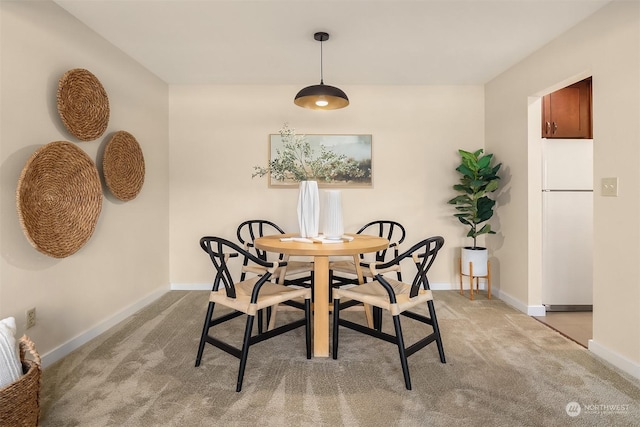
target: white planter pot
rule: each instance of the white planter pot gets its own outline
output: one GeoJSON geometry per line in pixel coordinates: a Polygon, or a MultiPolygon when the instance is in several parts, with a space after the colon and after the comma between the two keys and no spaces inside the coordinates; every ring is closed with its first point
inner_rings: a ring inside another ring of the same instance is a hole
{"type": "Polygon", "coordinates": [[[301,237],[318,237],[320,210],[318,186],[316,181],[301,181],[299,185],[299,193],[297,209],[298,218],[300,233],[301,237]]]}
{"type": "Polygon", "coordinates": [[[326,239],[340,239],[344,233],[343,219],[341,199],[341,190],[325,190],[322,209],[323,213],[323,234],[326,239]]]}
{"type": "Polygon", "coordinates": [[[474,276],[479,277],[486,276],[488,273],[487,269],[488,263],[488,252],[486,248],[482,247],[463,247],[461,250],[462,274],[469,275],[470,271],[469,264],[471,261],[474,276]]]}

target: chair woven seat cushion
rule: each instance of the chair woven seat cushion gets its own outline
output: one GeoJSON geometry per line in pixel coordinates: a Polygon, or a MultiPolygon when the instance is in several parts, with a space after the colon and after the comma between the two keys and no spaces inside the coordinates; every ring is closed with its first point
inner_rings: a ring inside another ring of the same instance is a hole
{"type": "MultiPolygon", "coordinates": [[[[286,275],[293,275],[303,273],[308,273],[309,271],[313,271],[314,266],[313,262],[297,261],[288,261],[286,268],[286,275]]],[[[258,275],[263,274],[268,269],[259,265],[253,264],[242,267],[242,271],[246,272],[250,272],[258,275]]],[[[275,277],[279,277],[282,267],[280,267],[275,270],[274,275],[275,277]]]]}
{"type": "Polygon", "coordinates": [[[260,275],[264,274],[267,270],[267,268],[259,265],[253,264],[253,265],[242,266],[242,271],[245,272],[253,273],[259,275],[260,275]]]}
{"type": "MultiPolygon", "coordinates": [[[[339,261],[332,261],[329,268],[335,272],[338,272],[350,274],[357,274],[355,265],[352,260],[341,260],[339,261]]],[[[394,265],[385,269],[377,270],[379,274],[380,273],[384,273],[392,271],[394,272],[400,270],[400,265],[394,265]]],[[[373,277],[373,275],[368,267],[361,267],[361,270],[364,277],[373,277]]]]}
{"type": "Polygon", "coordinates": [[[309,261],[288,261],[286,268],[286,273],[291,275],[301,273],[305,273],[313,270],[314,266],[313,262],[309,261]]]}
{"type": "Polygon", "coordinates": [[[388,293],[385,289],[377,280],[348,288],[337,288],[333,290],[333,298],[341,299],[343,297],[349,298],[355,300],[390,311],[391,315],[397,315],[415,306],[426,302],[433,299],[432,292],[429,290],[419,289],[417,296],[410,298],[409,296],[411,289],[410,285],[386,277],[386,281],[392,286],[396,295],[397,303],[391,304],[388,293]]]}
{"type": "Polygon", "coordinates": [[[251,294],[255,285],[259,278],[255,277],[249,279],[235,284],[236,294],[236,298],[229,298],[224,288],[211,292],[209,301],[223,305],[250,315],[255,315],[258,310],[266,308],[294,298],[300,298],[311,299],[311,290],[308,288],[299,288],[289,287],[268,282],[261,287],[257,303],[250,304],[251,294]]]}

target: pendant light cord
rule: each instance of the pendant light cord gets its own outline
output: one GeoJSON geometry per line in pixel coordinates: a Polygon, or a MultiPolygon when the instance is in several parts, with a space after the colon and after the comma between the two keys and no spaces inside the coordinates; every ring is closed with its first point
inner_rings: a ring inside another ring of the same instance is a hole
{"type": "Polygon", "coordinates": [[[320,84],[323,85],[323,49],[323,41],[322,39],[320,40],[321,46],[321,80],[320,84]]]}

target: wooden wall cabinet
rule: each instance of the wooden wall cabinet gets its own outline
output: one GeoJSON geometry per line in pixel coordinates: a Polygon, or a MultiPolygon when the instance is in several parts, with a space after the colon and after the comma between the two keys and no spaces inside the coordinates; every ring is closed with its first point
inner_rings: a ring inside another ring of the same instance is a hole
{"type": "Polygon", "coordinates": [[[543,97],[542,108],[542,138],[579,138],[592,139],[592,79],[590,77],[586,79],[547,95],[543,97]]]}

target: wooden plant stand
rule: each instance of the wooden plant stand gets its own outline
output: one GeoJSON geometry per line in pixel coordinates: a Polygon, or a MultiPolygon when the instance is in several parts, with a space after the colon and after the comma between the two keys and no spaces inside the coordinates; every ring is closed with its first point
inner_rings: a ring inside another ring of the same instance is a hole
{"type": "Polygon", "coordinates": [[[483,276],[474,276],[473,271],[473,263],[469,261],[469,274],[463,274],[462,265],[462,258],[459,259],[460,287],[460,294],[464,296],[463,285],[463,281],[462,276],[469,276],[470,294],[469,299],[474,301],[474,287],[473,283],[475,278],[476,286],[476,293],[479,293],[479,279],[483,278],[487,279],[487,299],[491,299],[491,284],[490,261],[487,261],[487,274],[483,276]]]}

